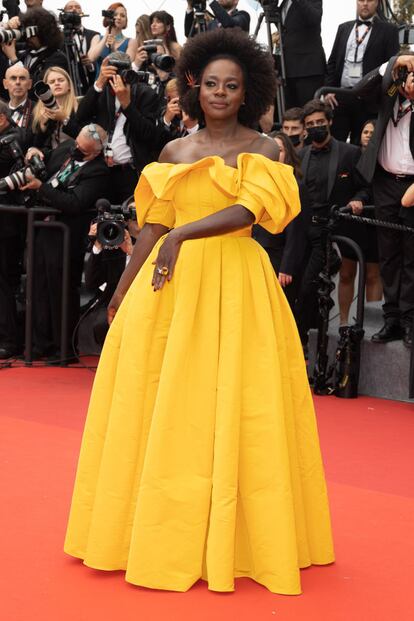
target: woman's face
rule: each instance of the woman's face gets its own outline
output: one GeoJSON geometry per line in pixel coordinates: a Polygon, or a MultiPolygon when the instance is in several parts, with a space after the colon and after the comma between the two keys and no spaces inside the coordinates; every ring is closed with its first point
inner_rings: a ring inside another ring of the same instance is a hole
{"type": "Polygon", "coordinates": [[[206,66],[201,77],[200,92],[200,105],[206,117],[215,120],[224,119],[229,119],[237,115],[245,97],[245,90],[242,70],[238,64],[228,59],[219,59],[212,62],[206,66]]]}
{"type": "Polygon", "coordinates": [[[275,141],[279,148],[279,162],[284,163],[285,163],[286,156],[286,152],[285,147],[283,142],[280,138],[276,137],[275,140],[275,141]]]}
{"type": "Polygon", "coordinates": [[[69,83],[65,76],[57,72],[52,71],[48,74],[47,83],[51,89],[52,93],[55,97],[61,97],[66,95],[69,93],[70,87],[69,83]]]}
{"type": "Polygon", "coordinates": [[[366,148],[374,132],[374,127],[372,123],[367,123],[369,124],[365,125],[363,129],[362,128],[360,143],[361,141],[361,146],[363,149],[366,148]]]}
{"type": "Polygon", "coordinates": [[[161,21],[157,18],[153,18],[153,19],[150,26],[152,35],[154,38],[163,37],[167,32],[169,28],[161,21]]]}
{"type": "Polygon", "coordinates": [[[127,14],[126,9],[122,7],[118,7],[115,11],[114,16],[114,21],[115,27],[122,30],[122,29],[126,28],[127,24],[127,14]]]}

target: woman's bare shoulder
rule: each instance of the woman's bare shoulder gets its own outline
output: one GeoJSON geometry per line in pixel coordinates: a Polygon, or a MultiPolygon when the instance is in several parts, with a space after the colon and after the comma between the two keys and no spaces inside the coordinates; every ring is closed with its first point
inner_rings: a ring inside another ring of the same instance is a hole
{"type": "Polygon", "coordinates": [[[267,157],[272,160],[277,161],[279,160],[279,148],[276,142],[271,138],[263,134],[258,134],[252,146],[252,151],[259,154],[267,157]]]}
{"type": "Polygon", "coordinates": [[[161,163],[167,163],[176,164],[181,162],[181,159],[180,155],[182,150],[182,146],[183,138],[178,138],[167,143],[162,150],[159,156],[158,161],[161,163]]]}

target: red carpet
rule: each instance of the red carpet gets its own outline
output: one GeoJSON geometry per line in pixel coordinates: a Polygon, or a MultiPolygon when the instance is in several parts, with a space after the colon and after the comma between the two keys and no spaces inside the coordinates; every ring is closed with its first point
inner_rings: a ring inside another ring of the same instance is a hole
{"type": "Polygon", "coordinates": [[[0,521],[1,555],[0,582],[0,619],[6,621],[241,621],[270,620],[343,621],[408,621],[413,619],[414,589],[412,582],[414,571],[414,472],[413,461],[414,409],[412,405],[365,398],[350,401],[327,397],[316,400],[321,439],[330,493],[337,558],[336,564],[328,567],[314,567],[302,572],[303,595],[295,597],[275,596],[246,578],[237,580],[235,594],[210,593],[202,581],[188,593],[180,594],[145,590],[125,583],[122,572],[106,573],[93,571],[62,553],[62,546],[82,427],[93,374],[83,369],[23,369],[0,370],[0,446],[1,454],[0,475],[1,497],[0,521]]]}

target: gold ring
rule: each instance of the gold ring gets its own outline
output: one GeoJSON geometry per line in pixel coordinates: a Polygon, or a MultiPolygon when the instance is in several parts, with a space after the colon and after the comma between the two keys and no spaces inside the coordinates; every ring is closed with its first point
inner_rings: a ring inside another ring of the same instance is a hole
{"type": "Polygon", "coordinates": [[[169,270],[168,267],[165,266],[161,268],[157,268],[157,273],[160,275],[167,276],[169,274],[169,270]]]}

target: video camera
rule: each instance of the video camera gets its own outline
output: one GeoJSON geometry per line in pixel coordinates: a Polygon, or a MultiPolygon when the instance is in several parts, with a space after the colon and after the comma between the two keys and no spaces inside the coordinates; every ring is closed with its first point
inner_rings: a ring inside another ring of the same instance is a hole
{"type": "Polygon", "coordinates": [[[24,41],[36,35],[38,30],[37,26],[30,26],[23,30],[13,29],[8,29],[8,28],[0,30],[0,44],[10,44],[13,40],[18,41],[24,41]]]}
{"type": "Polygon", "coordinates": [[[192,4],[193,8],[196,13],[205,13],[207,9],[206,6],[206,0],[195,0],[192,4]]]}
{"type": "Polygon", "coordinates": [[[35,154],[30,160],[29,164],[23,168],[1,179],[0,180],[0,191],[11,191],[16,190],[25,185],[34,178],[37,178],[44,181],[47,177],[46,168],[44,162],[35,154]]]}
{"type": "Polygon", "coordinates": [[[118,74],[126,85],[130,85],[134,84],[139,81],[138,77],[137,72],[132,69],[130,61],[111,58],[109,58],[108,65],[116,68],[118,74]]]}
{"type": "Polygon", "coordinates": [[[33,88],[34,93],[37,98],[42,101],[45,106],[50,109],[55,109],[58,105],[54,96],[50,88],[44,81],[40,80],[40,81],[36,82],[33,88]]]}
{"type": "Polygon", "coordinates": [[[129,207],[129,200],[120,205],[111,205],[107,199],[100,199],[95,203],[98,210],[98,215],[96,219],[97,227],[96,239],[101,244],[104,249],[116,249],[123,243],[128,220],[136,220],[136,209],[129,207]]]}
{"type": "Polygon", "coordinates": [[[166,72],[170,72],[173,68],[175,64],[175,59],[171,56],[166,54],[162,54],[158,53],[158,47],[164,45],[163,39],[152,39],[144,41],[143,48],[147,53],[149,58],[149,63],[155,67],[161,70],[166,72]]]}
{"type": "Polygon", "coordinates": [[[59,22],[63,27],[65,31],[75,31],[81,29],[81,23],[82,17],[89,17],[85,14],[80,14],[76,12],[68,12],[63,9],[59,9],[60,12],[59,17],[59,22]]]}
{"type": "Polygon", "coordinates": [[[102,10],[101,15],[109,22],[108,26],[110,29],[114,27],[115,21],[115,10],[102,10]]]}

